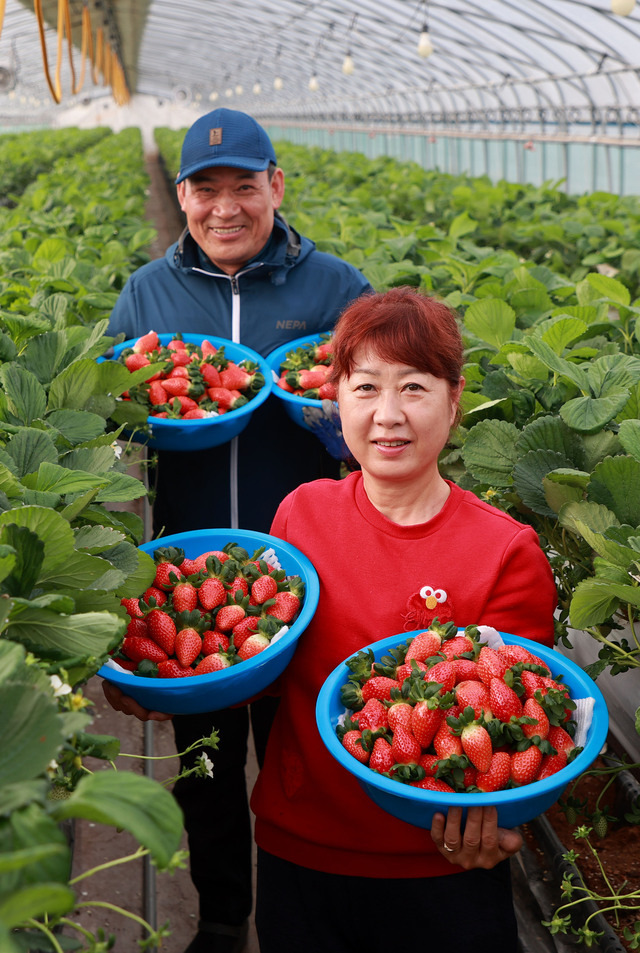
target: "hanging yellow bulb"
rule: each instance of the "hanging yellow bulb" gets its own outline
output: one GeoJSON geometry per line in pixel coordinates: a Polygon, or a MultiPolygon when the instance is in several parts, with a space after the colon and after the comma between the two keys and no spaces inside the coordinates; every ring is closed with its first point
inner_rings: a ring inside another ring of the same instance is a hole
{"type": "Polygon", "coordinates": [[[282,90],[284,83],[283,85],[283,80],[281,76],[276,76],[274,79],[274,89],[278,91],[282,90]]]}
{"type": "Polygon", "coordinates": [[[427,58],[435,51],[427,28],[426,23],[420,34],[417,47],[418,53],[422,58],[427,58]]]}
{"type": "Polygon", "coordinates": [[[260,95],[262,90],[261,91],[261,86],[260,82],[256,81],[253,86],[253,94],[256,95],[260,95]]]}
{"type": "Polygon", "coordinates": [[[635,0],[611,0],[611,9],[614,14],[621,16],[628,16],[633,10],[635,6],[635,0]]]}
{"type": "Polygon", "coordinates": [[[353,74],[355,67],[353,59],[350,52],[347,53],[342,64],[342,74],[349,76],[353,74]]]}
{"type": "Polygon", "coordinates": [[[308,87],[310,91],[314,92],[318,90],[319,86],[317,76],[313,73],[309,81],[308,87]]]}

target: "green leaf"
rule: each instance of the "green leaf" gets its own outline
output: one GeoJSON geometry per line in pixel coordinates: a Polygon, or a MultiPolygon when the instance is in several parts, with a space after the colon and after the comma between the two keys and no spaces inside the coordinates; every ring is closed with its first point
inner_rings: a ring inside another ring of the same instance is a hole
{"type": "Polygon", "coordinates": [[[103,486],[108,483],[107,477],[98,477],[91,473],[80,470],[70,469],[51,462],[43,462],[35,473],[28,474],[23,479],[23,486],[43,492],[52,492],[60,495],[83,492],[103,486]]]}
{"type": "Polygon", "coordinates": [[[74,553],[74,536],[68,522],[57,512],[38,506],[25,506],[0,514],[0,534],[3,527],[12,524],[25,527],[39,537],[44,544],[44,559],[42,567],[42,572],[44,576],[74,553]]]}
{"type": "Polygon", "coordinates": [[[589,393],[588,378],[586,372],[576,365],[559,357],[546,341],[533,335],[527,338],[525,342],[533,353],[537,357],[551,370],[556,374],[569,379],[584,393],[589,393]]]}
{"type": "Polygon", "coordinates": [[[589,396],[583,396],[575,398],[562,405],[560,412],[561,417],[572,429],[585,434],[594,434],[615,418],[618,413],[625,407],[629,397],[629,391],[623,390],[617,394],[596,398],[589,396]]]}
{"type": "Polygon", "coordinates": [[[118,643],[126,628],[126,622],[115,614],[104,612],[87,612],[67,615],[18,603],[15,608],[6,631],[7,637],[20,642],[30,651],[43,658],[62,660],[72,658],[104,657],[118,643]]]}
{"type": "Polygon", "coordinates": [[[564,454],[549,450],[540,449],[526,453],[515,465],[513,473],[513,483],[524,504],[536,513],[545,516],[555,516],[555,512],[549,505],[546,499],[543,483],[543,479],[551,472],[558,469],[571,467],[571,462],[564,454]]]}
{"type": "Polygon", "coordinates": [[[73,817],[110,825],[127,830],[140,844],[149,849],[154,860],[161,869],[167,866],[180,843],[183,823],[182,814],[172,794],[156,782],[146,777],[129,772],[104,771],[82,778],[69,798],[56,804],[52,814],[59,821],[73,817]]]}
{"type": "Polygon", "coordinates": [[[455,242],[464,235],[472,233],[478,228],[478,223],[471,218],[466,211],[454,217],[450,225],[448,233],[450,239],[455,242]]]}
{"type": "Polygon", "coordinates": [[[640,420],[636,419],[628,419],[622,421],[619,426],[619,439],[624,449],[636,460],[640,462],[640,420]]]}
{"type": "Polygon", "coordinates": [[[104,488],[100,490],[96,498],[97,502],[122,502],[134,500],[146,495],[147,490],[143,483],[136,478],[122,473],[112,472],[106,475],[109,481],[108,485],[104,488]]]}
{"type": "Polygon", "coordinates": [[[606,458],[594,468],[589,486],[589,498],[611,510],[622,524],[628,524],[635,527],[640,525],[640,462],[629,456],[620,456],[606,458]]]}
{"type": "Polygon", "coordinates": [[[14,435],[6,446],[6,451],[12,458],[16,466],[16,475],[22,477],[37,470],[43,462],[58,463],[58,454],[54,444],[48,433],[32,428],[22,428],[14,435]]]}
{"type": "Polygon", "coordinates": [[[574,590],[569,609],[570,624],[577,629],[584,629],[593,625],[598,625],[607,621],[615,611],[619,603],[618,597],[612,592],[612,584],[605,580],[590,578],[580,582],[574,590]]]}
{"type": "Polygon", "coordinates": [[[570,317],[556,317],[550,321],[548,325],[542,334],[542,338],[553,350],[557,355],[561,355],[567,346],[583,334],[587,329],[587,325],[582,321],[576,318],[570,317]]]}
{"type": "Polygon", "coordinates": [[[29,780],[44,772],[48,764],[56,755],[58,749],[64,740],[56,702],[34,686],[8,683],[3,685],[0,695],[0,748],[2,755],[0,762],[0,790],[6,785],[29,780]]]}
{"type": "Polygon", "coordinates": [[[104,432],[105,420],[102,416],[85,411],[59,410],[49,414],[46,419],[47,424],[59,431],[70,444],[75,445],[94,439],[104,432]]]}
{"type": "Polygon", "coordinates": [[[513,424],[498,420],[484,420],[475,425],[468,433],[462,451],[465,465],[476,480],[498,486],[511,486],[513,468],[518,458],[515,447],[519,431],[513,424]]]}
{"type": "MultiPolygon", "coordinates": [[[[46,915],[53,917],[67,913],[75,906],[75,895],[71,889],[61,884],[40,883],[36,885],[26,887],[11,893],[9,897],[0,898],[0,923],[4,928],[12,929],[19,926],[28,920],[46,915]]],[[[15,945],[11,947],[6,947],[7,953],[14,949],[21,949],[15,945]]]]}
{"type": "Polygon", "coordinates": [[[517,452],[521,455],[530,450],[548,449],[562,454],[571,462],[572,466],[578,469],[584,469],[585,457],[584,445],[580,436],[573,431],[557,416],[548,415],[535,419],[524,427],[517,440],[516,447],[517,452]]]}
{"type": "Polygon", "coordinates": [[[511,339],[515,328],[515,312],[506,302],[493,298],[473,302],[466,311],[464,320],[466,328],[481,340],[498,348],[511,339]]]}
{"type": "Polygon", "coordinates": [[[0,365],[0,382],[4,390],[9,411],[20,423],[29,426],[33,420],[43,416],[46,408],[46,395],[44,389],[36,377],[31,373],[15,364],[0,365]]]}
{"type": "MultiPolygon", "coordinates": [[[[91,359],[81,359],[64,369],[52,382],[49,392],[48,408],[50,411],[64,409],[80,410],[84,409],[90,398],[96,392],[100,392],[99,382],[100,378],[99,366],[91,359]]],[[[109,391],[105,389],[101,392],[107,394],[109,391]]]]}
{"type": "Polygon", "coordinates": [[[586,279],[599,297],[608,299],[620,305],[626,306],[630,304],[630,294],[628,288],[619,281],[611,277],[594,273],[589,273],[586,279]]]}
{"type": "Polygon", "coordinates": [[[152,583],[155,576],[156,566],[152,557],[144,551],[137,549],[136,552],[138,563],[136,570],[127,575],[125,583],[117,589],[117,595],[121,598],[136,598],[140,593],[145,591],[152,583]]]}
{"type": "Polygon", "coordinates": [[[44,557],[44,544],[35,533],[31,532],[27,527],[14,524],[9,524],[2,527],[1,534],[3,546],[9,546],[13,554],[13,565],[8,573],[4,576],[3,590],[11,596],[29,597],[39,577],[44,557]]]}
{"type": "Polygon", "coordinates": [[[75,530],[75,549],[82,550],[91,554],[96,555],[114,547],[118,546],[125,541],[125,537],[123,533],[110,527],[85,525],[75,530]]]}

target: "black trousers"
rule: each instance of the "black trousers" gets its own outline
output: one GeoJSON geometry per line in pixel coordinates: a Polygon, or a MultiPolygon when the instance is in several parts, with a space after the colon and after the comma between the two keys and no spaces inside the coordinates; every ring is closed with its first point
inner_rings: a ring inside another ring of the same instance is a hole
{"type": "Polygon", "coordinates": [[[391,950],[414,949],[427,953],[468,949],[478,953],[517,953],[517,925],[512,901],[509,861],[503,862],[491,871],[476,870],[440,877],[389,880],[328,874],[301,867],[275,857],[259,849],[256,922],[261,953],[387,953],[391,950]]]}
{"type": "Polygon", "coordinates": [[[251,705],[203,714],[174,716],[173,723],[177,750],[182,751],[197,739],[209,735],[214,727],[219,733],[218,749],[198,749],[180,761],[189,768],[204,750],[213,762],[213,778],[192,777],[176,781],[174,795],[183,811],[189,846],[191,878],[199,895],[199,917],[207,922],[239,925],[250,916],[253,901],[252,880],[252,835],[245,774],[250,718],[258,762],[262,764],[269,731],[277,706],[277,698],[265,697],[251,705]]]}

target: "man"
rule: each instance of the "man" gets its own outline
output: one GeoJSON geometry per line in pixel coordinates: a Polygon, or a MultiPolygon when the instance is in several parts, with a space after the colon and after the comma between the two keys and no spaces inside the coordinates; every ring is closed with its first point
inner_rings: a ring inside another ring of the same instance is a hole
{"type": "MultiPolygon", "coordinates": [[[[162,258],[146,264],[129,278],[112,313],[108,334],[133,339],[149,331],[203,333],[238,341],[265,355],[296,337],[331,330],[341,310],[355,297],[373,290],[364,277],[348,263],[316,250],[314,244],[291,228],[278,212],[284,196],[284,175],[266,131],[248,114],[221,108],[199,118],[186,133],[176,185],[179,202],[188,222],[183,233],[162,258]]],[[[159,452],[155,478],[154,532],[167,534],[202,528],[241,527],[268,532],[278,504],[296,486],[322,476],[338,476],[338,466],[315,436],[292,423],[279,400],[272,397],[256,410],[244,432],[228,444],[207,451],[159,452]]],[[[184,812],[191,857],[191,874],[200,898],[200,929],[185,953],[231,953],[242,949],[252,905],[250,821],[245,779],[249,710],[245,707],[202,715],[173,717],[178,752],[216,728],[220,736],[219,750],[209,753],[214,763],[214,780],[186,779],[177,783],[174,792],[184,812]]],[[[259,763],[261,762],[275,703],[267,699],[249,707],[259,763]]],[[[105,694],[113,707],[144,719],[168,717],[146,711],[105,681],[105,694]]]]}

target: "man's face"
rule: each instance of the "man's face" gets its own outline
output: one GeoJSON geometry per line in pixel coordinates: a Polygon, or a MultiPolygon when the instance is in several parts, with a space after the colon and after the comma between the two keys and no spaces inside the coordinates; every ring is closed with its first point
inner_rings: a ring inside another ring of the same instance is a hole
{"type": "Polygon", "coordinates": [[[181,207],[186,216],[190,233],[209,259],[227,274],[233,275],[264,247],[272,231],[275,211],[280,206],[284,193],[284,175],[281,169],[276,169],[270,181],[268,171],[255,172],[229,167],[214,167],[202,171],[177,184],[177,193],[181,207]]]}

